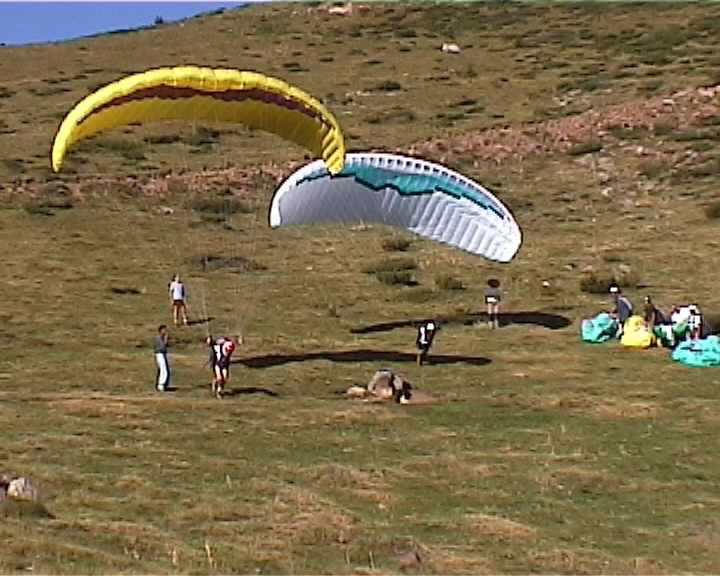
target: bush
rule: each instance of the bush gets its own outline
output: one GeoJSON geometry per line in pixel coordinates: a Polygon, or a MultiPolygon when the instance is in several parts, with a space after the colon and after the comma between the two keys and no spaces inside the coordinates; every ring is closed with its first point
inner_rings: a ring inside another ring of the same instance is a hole
{"type": "Polygon", "coordinates": [[[239,213],[244,214],[248,214],[253,212],[253,208],[241,200],[233,198],[198,198],[191,201],[190,206],[194,211],[207,214],[223,216],[239,213]]]}
{"type": "Polygon", "coordinates": [[[379,91],[384,91],[386,92],[402,90],[402,85],[398,82],[391,80],[387,80],[377,84],[374,88],[374,90],[379,91]]]}
{"type": "Polygon", "coordinates": [[[73,205],[71,201],[63,199],[59,199],[57,200],[51,200],[40,202],[32,202],[24,205],[25,211],[32,215],[54,216],[57,210],[65,210],[72,209],[73,205]]]}
{"type": "Polygon", "coordinates": [[[181,140],[181,136],[178,134],[166,134],[162,135],[147,136],[143,140],[148,144],[169,144],[177,142],[181,140]]]}
{"type": "Polygon", "coordinates": [[[382,283],[388,285],[399,285],[412,286],[417,284],[414,278],[413,272],[408,270],[409,271],[387,271],[375,273],[376,278],[382,283]]]}
{"type": "Polygon", "coordinates": [[[268,270],[266,266],[251,259],[240,256],[233,256],[229,257],[210,254],[192,258],[191,263],[198,265],[205,272],[223,269],[227,269],[237,272],[246,272],[261,271],[268,270]]]}
{"type": "Polygon", "coordinates": [[[461,280],[455,277],[450,274],[440,274],[435,277],[435,284],[438,289],[445,290],[463,290],[464,288],[463,284],[461,280]]]}
{"type": "Polygon", "coordinates": [[[593,153],[599,152],[603,148],[603,144],[600,142],[595,140],[577,144],[573,146],[568,150],[568,154],[572,156],[578,156],[593,153]]]}
{"type": "Polygon", "coordinates": [[[708,219],[720,219],[720,201],[716,201],[708,205],[705,209],[705,213],[708,219]]]}
{"type": "Polygon", "coordinates": [[[409,239],[399,236],[397,237],[393,237],[387,238],[382,241],[382,249],[387,252],[404,252],[408,250],[411,245],[411,241],[409,239]]]}
{"type": "Polygon", "coordinates": [[[189,137],[184,140],[189,146],[198,147],[209,146],[218,142],[221,133],[219,130],[202,126],[198,126],[189,137]]]}
{"type": "Polygon", "coordinates": [[[364,268],[362,272],[369,274],[375,274],[399,272],[409,271],[417,269],[417,262],[411,258],[388,258],[369,265],[364,268]]]}
{"type": "Polygon", "coordinates": [[[636,288],[639,283],[639,279],[636,273],[628,269],[622,267],[618,273],[607,273],[591,272],[582,277],[580,281],[580,291],[592,294],[608,294],[609,288],[611,284],[616,283],[623,289],[630,288],[636,288]]]}
{"type": "Polygon", "coordinates": [[[655,178],[668,173],[670,167],[668,161],[661,159],[656,160],[650,159],[641,161],[638,165],[638,170],[641,175],[647,178],[655,178]]]}

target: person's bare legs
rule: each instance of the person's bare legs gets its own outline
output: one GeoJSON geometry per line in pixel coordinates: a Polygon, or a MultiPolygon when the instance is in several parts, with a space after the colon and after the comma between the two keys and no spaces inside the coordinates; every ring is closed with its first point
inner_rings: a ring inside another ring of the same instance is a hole
{"type": "Polygon", "coordinates": [[[492,305],[493,309],[493,324],[494,328],[499,328],[499,315],[500,305],[499,303],[495,303],[492,305]]]}

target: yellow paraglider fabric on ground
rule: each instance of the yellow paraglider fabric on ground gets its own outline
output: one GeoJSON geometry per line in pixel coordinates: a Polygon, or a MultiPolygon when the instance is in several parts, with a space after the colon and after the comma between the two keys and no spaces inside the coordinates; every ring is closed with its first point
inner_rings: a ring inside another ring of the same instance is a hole
{"type": "Polygon", "coordinates": [[[303,91],[280,80],[253,72],[188,66],[156,69],[129,76],[100,88],[80,101],[65,117],[56,134],[51,155],[52,168],[56,172],[60,170],[67,151],[74,143],[98,133],[121,125],[168,120],[180,120],[240,123],[250,128],[271,132],[304,147],[323,159],[330,173],[335,174],[343,169],[345,154],[344,138],[337,120],[321,103],[303,91]]]}
{"type": "Polygon", "coordinates": [[[627,347],[644,348],[648,348],[655,345],[655,337],[648,327],[643,317],[635,315],[628,318],[625,322],[621,339],[621,344],[627,347]]]}

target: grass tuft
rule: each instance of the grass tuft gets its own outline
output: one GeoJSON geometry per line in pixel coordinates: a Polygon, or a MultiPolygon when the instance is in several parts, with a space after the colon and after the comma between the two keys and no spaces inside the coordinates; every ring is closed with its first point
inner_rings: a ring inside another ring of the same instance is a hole
{"type": "Polygon", "coordinates": [[[407,251],[410,247],[412,243],[410,239],[400,236],[395,236],[393,237],[385,238],[382,242],[382,249],[387,252],[403,252],[407,251]]]}
{"type": "Polygon", "coordinates": [[[708,219],[720,219],[720,201],[716,201],[706,206],[705,210],[705,214],[708,219]]]}
{"type": "Polygon", "coordinates": [[[463,290],[464,286],[462,281],[451,274],[444,273],[446,274],[440,274],[435,276],[435,284],[438,289],[443,290],[463,290]]]}

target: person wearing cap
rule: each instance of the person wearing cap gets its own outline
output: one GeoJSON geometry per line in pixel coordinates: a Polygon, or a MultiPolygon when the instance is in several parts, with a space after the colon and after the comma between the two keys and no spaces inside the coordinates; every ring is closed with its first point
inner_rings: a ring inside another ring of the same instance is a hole
{"type": "Polygon", "coordinates": [[[619,339],[622,335],[625,322],[633,313],[633,308],[632,304],[628,298],[622,294],[622,292],[617,282],[610,285],[609,291],[613,299],[614,307],[610,314],[619,322],[618,333],[615,335],[619,339]]]}

